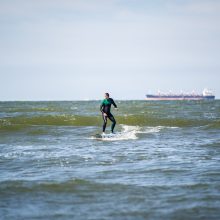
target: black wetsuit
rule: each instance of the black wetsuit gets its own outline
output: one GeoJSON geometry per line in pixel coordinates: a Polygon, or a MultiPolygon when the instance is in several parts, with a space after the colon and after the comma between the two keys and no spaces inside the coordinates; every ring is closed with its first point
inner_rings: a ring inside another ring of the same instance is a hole
{"type": "Polygon", "coordinates": [[[114,130],[114,126],[115,128],[116,121],[114,117],[111,113],[111,111],[110,113],[112,103],[114,107],[117,108],[117,106],[112,98],[107,98],[109,99],[104,99],[101,104],[100,109],[101,113],[102,111],[103,122],[104,120],[103,127],[103,131],[104,133],[106,128],[107,122],[107,118],[109,118],[112,122],[111,128],[111,132],[115,131],[114,130]],[[107,115],[106,117],[104,114],[105,112],[107,115]]]}

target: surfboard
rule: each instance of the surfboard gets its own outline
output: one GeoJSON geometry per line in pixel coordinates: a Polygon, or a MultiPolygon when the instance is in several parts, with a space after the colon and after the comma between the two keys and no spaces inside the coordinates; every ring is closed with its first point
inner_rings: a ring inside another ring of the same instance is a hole
{"type": "Polygon", "coordinates": [[[92,137],[97,138],[102,138],[102,135],[100,134],[96,134],[92,137]]]}
{"type": "Polygon", "coordinates": [[[115,134],[109,133],[111,134],[95,134],[93,137],[96,139],[108,139],[113,138],[117,135],[115,134]]]}

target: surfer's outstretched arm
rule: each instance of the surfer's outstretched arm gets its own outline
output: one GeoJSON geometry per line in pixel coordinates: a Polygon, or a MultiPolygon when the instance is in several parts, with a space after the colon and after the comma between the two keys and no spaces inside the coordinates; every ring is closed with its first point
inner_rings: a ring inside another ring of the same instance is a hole
{"type": "Polygon", "coordinates": [[[111,101],[114,107],[117,108],[117,106],[112,98],[111,101]]]}

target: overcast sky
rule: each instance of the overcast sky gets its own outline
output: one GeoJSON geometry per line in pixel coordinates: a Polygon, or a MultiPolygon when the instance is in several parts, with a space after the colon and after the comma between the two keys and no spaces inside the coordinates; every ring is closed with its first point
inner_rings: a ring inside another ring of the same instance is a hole
{"type": "Polygon", "coordinates": [[[0,0],[0,100],[64,100],[87,99],[100,99],[107,90],[115,99],[144,99],[146,92],[155,92],[159,89],[163,91],[190,91],[194,90],[201,92],[206,87],[214,90],[218,99],[220,96],[220,1],[214,0],[87,0],[0,0]]]}

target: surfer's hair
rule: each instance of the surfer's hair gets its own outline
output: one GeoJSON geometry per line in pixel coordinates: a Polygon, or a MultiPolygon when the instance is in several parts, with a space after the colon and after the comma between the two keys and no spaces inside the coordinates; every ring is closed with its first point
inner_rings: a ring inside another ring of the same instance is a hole
{"type": "Polygon", "coordinates": [[[109,93],[105,93],[105,95],[109,97],[109,93]]]}

